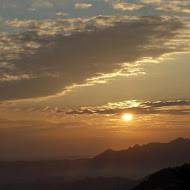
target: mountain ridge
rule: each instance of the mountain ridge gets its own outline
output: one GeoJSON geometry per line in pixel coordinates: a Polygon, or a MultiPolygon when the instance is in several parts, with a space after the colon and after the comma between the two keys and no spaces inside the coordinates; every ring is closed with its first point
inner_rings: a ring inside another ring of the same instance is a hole
{"type": "Polygon", "coordinates": [[[97,177],[101,176],[106,177],[122,177],[134,179],[139,179],[149,174],[169,166],[173,167],[179,165],[190,162],[190,139],[178,138],[174,140],[167,143],[150,143],[143,145],[136,145],[133,147],[126,149],[127,150],[116,151],[109,149],[98,155],[92,158],[72,160],[56,160],[15,162],[0,162],[0,181],[10,181],[42,179],[55,177],[63,177],[66,179],[81,179],[87,177],[97,177]],[[17,171],[19,168],[19,174],[17,171]]]}
{"type": "Polygon", "coordinates": [[[181,143],[187,144],[187,142],[190,146],[190,139],[186,138],[179,137],[179,138],[173,140],[169,142],[163,143],[157,142],[153,142],[141,145],[136,144],[132,147],[130,147],[126,149],[120,150],[116,150],[108,149],[105,151],[99,154],[94,157],[93,158],[93,159],[97,159],[101,158],[106,155],[110,156],[110,154],[116,153],[114,154],[121,153],[125,153],[131,151],[131,152],[134,151],[139,150],[143,148],[151,148],[149,147],[155,148],[157,146],[164,146],[176,144],[183,144],[181,143]]]}

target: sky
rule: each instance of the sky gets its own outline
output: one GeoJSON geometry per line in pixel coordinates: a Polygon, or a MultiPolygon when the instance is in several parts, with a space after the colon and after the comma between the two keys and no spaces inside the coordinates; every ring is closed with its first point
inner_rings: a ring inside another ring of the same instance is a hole
{"type": "Polygon", "coordinates": [[[125,149],[136,144],[142,144],[155,141],[166,142],[178,137],[190,138],[190,90],[189,86],[190,76],[190,0],[177,1],[173,0],[0,0],[0,153],[0,160],[20,160],[54,158],[70,156],[93,156],[109,148],[116,150],[125,149]],[[130,114],[134,117],[128,121],[123,119],[123,114],[130,114]]]}

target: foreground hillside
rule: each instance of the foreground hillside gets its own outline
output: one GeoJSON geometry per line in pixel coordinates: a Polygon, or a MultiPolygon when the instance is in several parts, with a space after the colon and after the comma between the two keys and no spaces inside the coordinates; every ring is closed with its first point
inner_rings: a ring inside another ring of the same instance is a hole
{"type": "Polygon", "coordinates": [[[153,174],[149,176],[147,180],[145,180],[139,184],[139,185],[132,189],[133,190],[190,190],[190,163],[188,164],[184,164],[184,165],[180,167],[170,168],[164,169],[153,174]]]}

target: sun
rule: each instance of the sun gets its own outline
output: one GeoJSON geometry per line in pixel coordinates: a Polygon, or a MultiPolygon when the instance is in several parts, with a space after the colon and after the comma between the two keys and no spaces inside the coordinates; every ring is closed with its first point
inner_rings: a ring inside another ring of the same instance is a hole
{"type": "Polygon", "coordinates": [[[129,121],[133,119],[133,115],[132,114],[128,114],[126,113],[124,114],[123,114],[122,118],[124,119],[122,120],[129,121]]]}

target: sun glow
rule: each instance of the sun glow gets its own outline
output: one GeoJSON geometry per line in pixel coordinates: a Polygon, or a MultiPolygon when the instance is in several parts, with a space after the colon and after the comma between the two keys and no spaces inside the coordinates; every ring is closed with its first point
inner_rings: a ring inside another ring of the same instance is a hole
{"type": "Polygon", "coordinates": [[[122,116],[123,120],[128,121],[132,120],[133,119],[133,115],[131,114],[126,114],[128,113],[125,114],[122,116]]]}

